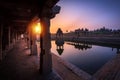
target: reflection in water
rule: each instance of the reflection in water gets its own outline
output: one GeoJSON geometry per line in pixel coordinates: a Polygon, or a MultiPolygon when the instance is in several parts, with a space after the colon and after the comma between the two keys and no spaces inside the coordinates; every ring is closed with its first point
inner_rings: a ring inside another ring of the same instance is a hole
{"type": "Polygon", "coordinates": [[[120,47],[107,47],[107,46],[98,46],[98,45],[93,45],[93,44],[92,45],[86,44],[85,43],[73,43],[73,42],[65,42],[65,41],[63,43],[65,43],[63,44],[64,47],[63,47],[63,52],[62,49],[60,50],[60,48],[62,48],[62,44],[60,44],[59,42],[62,42],[62,41],[56,40],[56,41],[52,41],[51,43],[52,43],[52,47],[51,50],[55,54],[62,58],[65,60],[73,64],[79,68],[87,72],[87,73],[89,73],[89,74],[93,75],[94,73],[97,72],[104,64],[116,56],[117,56],[117,53],[118,53],[118,56],[120,54],[120,47]],[[81,50],[81,45],[82,45],[82,49],[83,47],[86,47],[86,49],[85,48],[83,50],[81,50]],[[57,48],[55,43],[59,43],[57,47],[57,48]],[[71,45],[67,43],[71,43],[71,45]],[[61,51],[61,55],[59,55],[61,51]],[[59,46],[61,45],[61,47],[58,47],[59,46]],[[59,50],[56,50],[56,48],[59,50]],[[111,50],[113,48],[113,51],[111,50]],[[77,46],[77,48],[75,46],[77,46]],[[79,46],[79,49],[78,46],[79,46]],[[73,45],[73,44],[75,44],[73,45]],[[85,45],[83,46],[83,45],[85,45]],[[86,46],[86,45],[88,45],[86,46]],[[59,54],[58,53],[59,52],[59,54]],[[117,53],[116,53],[117,52],[117,53]],[[78,54],[77,54],[78,53],[78,54]]]}
{"type": "MultiPolygon", "coordinates": [[[[120,54],[120,48],[115,48],[116,49],[116,53],[119,54],[120,54]]],[[[112,48],[112,52],[113,50],[114,48],[112,48]]]]}
{"type": "Polygon", "coordinates": [[[84,50],[91,49],[92,47],[92,45],[85,43],[72,42],[68,42],[67,44],[75,46],[73,47],[75,48],[83,51],[84,50]]]}
{"type": "Polygon", "coordinates": [[[62,54],[64,50],[64,46],[62,45],[64,45],[63,34],[62,30],[59,28],[58,29],[56,33],[56,37],[55,44],[57,45],[56,48],[57,51],[60,56],[62,54]]]}
{"type": "Polygon", "coordinates": [[[64,49],[64,40],[62,39],[56,39],[55,43],[56,45],[56,49],[59,55],[61,55],[63,53],[64,49]]]}
{"type": "Polygon", "coordinates": [[[117,50],[117,54],[120,54],[120,49],[118,47],[117,50]]]}

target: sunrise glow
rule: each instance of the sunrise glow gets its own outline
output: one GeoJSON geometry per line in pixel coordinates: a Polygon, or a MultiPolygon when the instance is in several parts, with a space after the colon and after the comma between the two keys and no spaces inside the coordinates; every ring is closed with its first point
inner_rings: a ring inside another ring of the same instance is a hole
{"type": "Polygon", "coordinates": [[[79,28],[89,28],[87,29],[92,30],[100,28],[104,26],[107,28],[112,29],[120,29],[120,15],[119,17],[120,11],[120,2],[117,0],[113,1],[115,0],[61,0],[56,4],[60,6],[61,6],[61,10],[59,14],[55,15],[57,16],[55,17],[51,20],[51,25],[50,29],[51,33],[56,33],[57,29],[60,28],[62,29],[64,33],[67,31],[69,32],[79,28]]]}
{"type": "Polygon", "coordinates": [[[36,23],[38,24],[35,26],[35,33],[40,34],[41,32],[41,27],[40,23],[36,23]]]}

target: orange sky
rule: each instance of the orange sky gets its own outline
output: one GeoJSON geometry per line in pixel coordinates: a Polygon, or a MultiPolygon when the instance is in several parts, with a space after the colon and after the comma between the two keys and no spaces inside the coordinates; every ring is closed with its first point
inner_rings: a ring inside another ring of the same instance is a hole
{"type": "Polygon", "coordinates": [[[90,30],[99,29],[97,28],[102,28],[104,25],[106,28],[115,29],[120,29],[120,14],[119,16],[120,12],[120,5],[119,1],[117,2],[118,1],[97,0],[93,1],[87,0],[61,0],[56,4],[62,7],[61,8],[59,15],[58,13],[55,18],[51,19],[51,25],[50,29],[51,33],[56,33],[57,29],[60,28],[61,28],[63,32],[67,32],[65,31],[68,30],[68,32],[73,31],[76,29],[81,28],[88,28],[90,30]]]}

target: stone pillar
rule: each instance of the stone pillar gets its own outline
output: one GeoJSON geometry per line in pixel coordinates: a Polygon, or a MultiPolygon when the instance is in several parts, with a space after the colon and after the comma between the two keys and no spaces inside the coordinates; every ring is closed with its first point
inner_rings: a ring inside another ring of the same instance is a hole
{"type": "Polygon", "coordinates": [[[3,27],[1,23],[0,25],[0,63],[2,60],[2,34],[3,30],[2,27],[3,27]]]}
{"type": "Polygon", "coordinates": [[[27,46],[30,50],[30,34],[28,32],[27,37],[27,46]]]}
{"type": "Polygon", "coordinates": [[[30,53],[33,55],[37,55],[37,50],[36,39],[36,35],[33,31],[32,33],[31,40],[32,40],[31,49],[32,52],[30,53]]]}
{"type": "Polygon", "coordinates": [[[31,35],[29,35],[29,39],[30,43],[29,41],[30,45],[30,47],[29,45],[30,49],[30,56],[32,53],[32,47],[33,43],[32,38],[32,28],[29,34],[31,35]]]}
{"type": "Polygon", "coordinates": [[[9,39],[8,34],[8,26],[7,28],[5,24],[3,27],[2,38],[2,50],[4,51],[8,48],[9,44],[9,40],[8,42],[9,39]]]}
{"type": "Polygon", "coordinates": [[[40,42],[41,46],[40,44],[41,49],[40,58],[40,73],[46,75],[47,75],[52,72],[52,60],[51,49],[50,51],[51,47],[51,43],[50,28],[50,19],[55,17],[55,15],[59,13],[60,9],[60,6],[55,6],[51,9],[50,7],[45,7],[42,12],[39,13],[40,23],[41,21],[42,30],[40,38],[40,42]]]}
{"type": "Polygon", "coordinates": [[[28,34],[26,32],[24,35],[25,42],[26,44],[26,48],[30,48],[27,46],[29,45],[28,41],[29,42],[28,34]]]}
{"type": "Polygon", "coordinates": [[[15,44],[17,39],[16,36],[17,32],[16,34],[16,30],[15,29],[12,33],[12,42],[14,46],[15,44]]]}
{"type": "Polygon", "coordinates": [[[15,44],[15,29],[12,35],[12,40],[13,46],[15,44]]]}
{"type": "Polygon", "coordinates": [[[18,34],[16,30],[15,35],[15,42],[19,41],[18,40],[18,34]]]}
{"type": "Polygon", "coordinates": [[[40,19],[42,26],[42,40],[43,38],[42,43],[40,41],[40,44],[43,44],[43,50],[41,54],[40,52],[40,72],[45,75],[51,73],[52,69],[52,58],[50,48],[51,48],[51,44],[50,31],[50,19],[45,17],[41,19],[40,19]]]}
{"type": "Polygon", "coordinates": [[[8,45],[10,49],[11,39],[11,27],[9,25],[8,30],[8,45]]]}
{"type": "Polygon", "coordinates": [[[14,43],[16,43],[17,39],[17,34],[15,30],[14,35],[14,43]]]}
{"type": "Polygon", "coordinates": [[[29,44],[30,42],[29,46],[30,50],[30,55],[32,55],[37,54],[36,50],[37,52],[37,45],[35,43],[35,36],[33,31],[31,27],[31,29],[29,33],[29,44]]]}

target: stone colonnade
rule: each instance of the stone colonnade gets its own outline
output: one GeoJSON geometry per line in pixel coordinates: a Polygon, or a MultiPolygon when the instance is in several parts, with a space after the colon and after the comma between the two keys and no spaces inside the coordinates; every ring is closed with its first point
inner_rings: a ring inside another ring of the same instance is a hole
{"type": "MultiPolygon", "coordinates": [[[[43,15],[37,17],[40,19],[40,22],[42,26],[42,33],[40,37],[41,37],[40,40],[41,42],[39,43],[43,45],[41,45],[40,62],[40,73],[47,75],[48,74],[52,72],[52,58],[50,48],[51,50],[51,40],[50,36],[51,38],[50,33],[50,19],[55,17],[55,16],[58,12],[59,14],[60,8],[59,6],[55,6],[51,7],[48,6],[44,8],[42,12],[38,13],[43,15]]],[[[14,28],[14,27],[5,23],[2,23],[1,21],[0,26],[0,61],[2,61],[6,54],[6,51],[8,51],[18,39],[18,38],[20,35],[14,28]]],[[[31,31],[30,30],[28,37],[29,35],[29,40],[30,48],[31,52],[34,50],[34,47],[32,47],[35,43],[35,38],[33,36],[31,31]]],[[[36,54],[34,53],[32,53],[32,54],[36,54]]]]}
{"type": "MultiPolygon", "coordinates": [[[[59,6],[54,6],[51,10],[52,14],[41,16],[43,17],[38,17],[40,16],[36,17],[39,18],[37,19],[34,18],[32,22],[31,20],[31,24],[29,26],[28,31],[28,35],[27,35],[29,38],[29,45],[27,46],[31,46],[30,47],[29,47],[31,51],[31,55],[34,54],[36,54],[36,50],[35,52],[36,49],[34,48],[35,46],[33,45],[36,45],[35,43],[35,39],[34,35],[35,36],[31,29],[34,29],[30,27],[32,26],[32,25],[37,22],[38,19],[40,20],[41,28],[42,30],[40,36],[40,52],[41,50],[40,55],[40,63],[39,67],[40,67],[39,69],[40,73],[46,75],[52,72],[52,60],[51,49],[50,51],[51,47],[51,42],[50,27],[50,19],[55,17],[55,16],[58,12],[59,14],[60,8],[59,6]],[[32,46],[34,46],[33,48],[32,46]]],[[[50,9],[48,8],[43,10],[48,10],[49,11],[42,11],[44,12],[45,12],[45,13],[43,13],[41,14],[46,14],[46,13],[47,12],[49,12],[50,9]]]]}
{"type": "Polygon", "coordinates": [[[7,50],[8,52],[12,47],[13,49],[13,47],[15,43],[18,39],[18,35],[19,36],[16,30],[14,29],[13,28],[13,27],[6,25],[4,25],[6,24],[1,22],[0,25],[0,63],[6,55],[7,50]]]}

